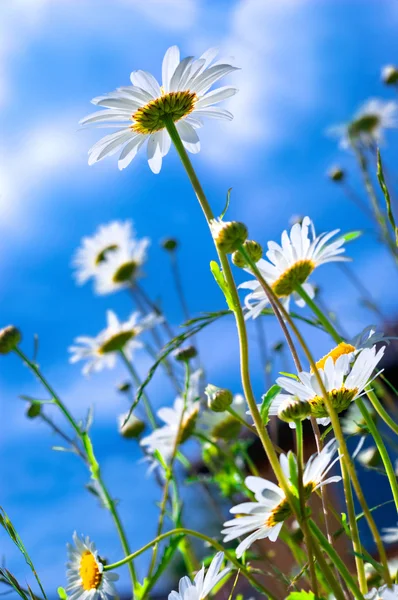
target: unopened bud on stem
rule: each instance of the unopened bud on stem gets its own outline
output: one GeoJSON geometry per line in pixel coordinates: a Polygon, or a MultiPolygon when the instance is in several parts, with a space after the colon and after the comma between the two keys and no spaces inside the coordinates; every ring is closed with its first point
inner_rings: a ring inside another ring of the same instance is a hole
{"type": "MultiPolygon", "coordinates": [[[[245,252],[250,258],[255,264],[262,258],[263,250],[261,245],[257,242],[253,240],[246,240],[242,246],[245,252]]],[[[249,265],[244,254],[240,250],[236,250],[232,255],[232,261],[236,266],[241,268],[248,267],[249,265]]]]}
{"type": "Polygon", "coordinates": [[[7,354],[14,350],[17,347],[21,340],[21,334],[19,330],[14,326],[10,325],[0,330],[0,354],[7,354]]]}
{"type": "Polygon", "coordinates": [[[214,219],[210,221],[211,231],[216,244],[219,249],[226,253],[231,253],[237,250],[246,241],[248,234],[247,226],[243,223],[235,221],[223,221],[220,219],[214,219]]]}
{"type": "Polygon", "coordinates": [[[282,420],[289,423],[291,422],[300,421],[306,418],[310,415],[311,411],[311,407],[309,403],[294,398],[283,401],[278,411],[278,417],[282,420]]]}
{"type": "Polygon", "coordinates": [[[231,405],[233,400],[233,396],[232,392],[227,389],[217,387],[211,384],[208,384],[205,390],[208,400],[208,406],[212,411],[217,412],[223,412],[231,405]]]}

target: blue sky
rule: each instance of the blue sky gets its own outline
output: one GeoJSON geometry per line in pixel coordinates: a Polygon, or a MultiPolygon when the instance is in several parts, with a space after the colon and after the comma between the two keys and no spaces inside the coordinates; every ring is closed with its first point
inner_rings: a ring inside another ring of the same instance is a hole
{"type": "MultiPolygon", "coordinates": [[[[165,236],[177,236],[181,243],[180,261],[191,313],[223,308],[223,300],[210,275],[208,265],[215,254],[202,216],[174,152],[165,159],[160,175],[154,176],[141,155],[121,174],[112,158],[88,168],[86,151],[102,132],[78,130],[77,121],[91,111],[90,98],[128,83],[131,70],[141,68],[159,75],[162,56],[169,45],[179,44],[183,55],[199,54],[212,45],[220,46],[222,55],[231,56],[242,69],[228,79],[241,91],[227,106],[236,115],[233,123],[208,123],[202,132],[202,151],[193,161],[216,214],[222,210],[227,189],[233,187],[230,216],[246,221],[252,237],[265,244],[268,239],[278,239],[292,215],[310,214],[318,230],[370,228],[367,221],[324,176],[327,168],[337,161],[350,171],[352,186],[358,184],[352,157],[341,152],[324,133],[328,126],[347,120],[362,101],[374,96],[392,97],[379,81],[380,67],[397,60],[398,5],[392,0],[322,0],[243,0],[239,1],[161,0],[4,0],[0,8],[0,99],[3,144],[0,171],[0,290],[1,324],[15,323],[23,330],[25,351],[30,351],[34,332],[40,335],[40,363],[52,383],[79,416],[93,403],[96,407],[94,438],[106,477],[115,496],[122,499],[120,507],[135,549],[151,538],[159,491],[146,473],[135,447],[118,438],[115,428],[116,416],[127,407],[114,388],[125,376],[121,368],[84,380],[78,366],[68,365],[67,348],[77,334],[93,335],[103,328],[106,309],[112,308],[124,319],[133,308],[126,294],[96,298],[89,286],[76,288],[70,269],[71,257],[82,237],[112,219],[133,219],[139,235],[152,237],[144,285],[150,295],[160,298],[172,324],[181,322],[181,312],[169,279],[168,260],[157,241],[165,236]]],[[[14,356],[1,360],[1,440],[2,476],[0,500],[15,522],[50,590],[64,583],[65,545],[75,528],[92,536],[111,558],[119,558],[119,548],[109,520],[83,488],[87,478],[82,466],[72,456],[50,452],[54,439],[41,424],[26,422],[18,394],[41,394],[35,382],[14,356]]],[[[387,315],[393,316],[396,295],[391,260],[368,234],[348,248],[358,275],[366,282],[387,315]]],[[[233,321],[226,319],[202,336],[201,343],[209,379],[240,392],[236,342],[233,321]]],[[[321,285],[327,305],[341,315],[348,332],[354,334],[375,318],[358,304],[358,295],[334,264],[318,270],[313,279],[321,285]]],[[[158,377],[149,390],[156,406],[173,402],[173,391],[158,377]]],[[[384,157],[392,169],[397,147],[397,133],[391,132],[384,157]]],[[[27,573],[13,549],[7,547],[8,566],[22,576],[27,573]]],[[[262,393],[260,364],[254,347],[252,361],[257,395],[262,393]]],[[[318,334],[311,340],[315,352],[327,351],[330,342],[318,334]]],[[[266,322],[269,343],[280,338],[275,326],[266,322]]],[[[143,376],[150,364],[147,359],[139,355],[137,365],[143,376]]]]}

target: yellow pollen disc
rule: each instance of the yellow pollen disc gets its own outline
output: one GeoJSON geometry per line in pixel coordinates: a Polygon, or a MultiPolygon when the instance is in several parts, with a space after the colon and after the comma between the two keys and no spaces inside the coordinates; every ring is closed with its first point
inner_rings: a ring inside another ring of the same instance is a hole
{"type": "Polygon", "coordinates": [[[293,293],[298,286],[303,284],[314,270],[316,265],[312,260],[304,259],[297,262],[287,269],[272,285],[273,290],[278,297],[286,297],[293,293]]]}
{"type": "Polygon", "coordinates": [[[175,122],[189,115],[194,109],[197,99],[195,92],[185,91],[179,91],[177,92],[169,92],[150,102],[144,106],[139,108],[131,117],[134,122],[131,127],[133,131],[142,134],[150,134],[165,128],[165,118],[169,118],[175,122]]]}
{"type": "Polygon", "coordinates": [[[135,330],[120,332],[109,338],[101,345],[98,349],[99,354],[104,354],[114,352],[123,349],[126,343],[132,339],[136,334],[135,330]]]}
{"type": "Polygon", "coordinates": [[[327,360],[330,356],[332,358],[334,363],[335,363],[340,356],[344,355],[349,354],[355,351],[355,347],[350,344],[343,342],[336,347],[318,361],[316,365],[318,369],[324,369],[327,360]]]}
{"type": "MultiPolygon", "coordinates": [[[[329,399],[337,413],[339,413],[347,409],[358,393],[358,389],[356,388],[349,389],[344,387],[328,391],[328,395],[329,399]]],[[[311,415],[316,418],[326,418],[330,416],[325,405],[323,396],[315,396],[308,401],[311,406],[311,415]]]]}
{"type": "Polygon", "coordinates": [[[273,527],[279,523],[284,521],[292,515],[291,510],[288,501],[284,498],[272,511],[270,515],[265,522],[266,527],[273,527]]]}
{"type": "Polygon", "coordinates": [[[80,564],[79,573],[81,577],[82,581],[82,585],[83,589],[87,591],[93,589],[97,589],[100,584],[102,576],[98,563],[94,556],[90,551],[87,551],[82,554],[80,564]]]}

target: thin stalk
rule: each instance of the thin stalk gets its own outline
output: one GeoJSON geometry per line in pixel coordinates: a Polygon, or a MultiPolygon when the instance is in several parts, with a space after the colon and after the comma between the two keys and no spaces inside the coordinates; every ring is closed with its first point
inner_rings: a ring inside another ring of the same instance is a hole
{"type": "Polygon", "coordinates": [[[264,586],[264,585],[254,578],[250,570],[236,559],[235,554],[225,550],[223,546],[214,539],[196,531],[185,528],[176,528],[160,535],[150,542],[128,556],[114,563],[104,566],[104,571],[109,571],[120,567],[132,560],[133,560],[154,545],[169,537],[174,535],[183,534],[200,539],[213,547],[218,551],[223,552],[228,560],[241,572],[252,585],[261,590],[263,594],[269,597],[269,600],[278,600],[274,594],[264,586]]]}
{"type": "Polygon", "coordinates": [[[357,600],[364,600],[364,597],[343,561],[333,547],[329,543],[325,536],[312,519],[309,519],[309,525],[312,533],[318,540],[321,546],[328,555],[333,564],[337,567],[342,577],[357,600]]]}
{"type": "MultiPolygon", "coordinates": [[[[58,407],[81,441],[86,453],[86,458],[93,477],[97,482],[106,501],[106,505],[113,519],[125,555],[129,555],[131,552],[127,537],[119,515],[114,501],[111,497],[101,475],[99,465],[95,458],[92,444],[87,432],[82,430],[69,411],[43,375],[35,363],[29,360],[27,356],[17,347],[13,350],[33,373],[52,397],[54,404],[58,407]]],[[[133,587],[134,588],[137,582],[137,577],[135,571],[134,565],[131,561],[129,564],[129,571],[133,587]]]]}
{"type": "Polygon", "coordinates": [[[182,283],[180,271],[178,263],[177,254],[175,250],[169,252],[170,256],[170,261],[171,267],[174,283],[179,300],[185,320],[188,321],[190,318],[190,313],[187,302],[186,300],[182,283]]]}
{"type": "Polygon", "coordinates": [[[398,484],[393,465],[392,464],[386,448],[381,436],[372,418],[366,408],[362,399],[358,398],[355,402],[359,408],[369,430],[375,442],[383,462],[393,495],[396,508],[398,512],[398,484]]]}
{"type": "MultiPolygon", "coordinates": [[[[166,476],[160,508],[160,512],[156,534],[157,538],[162,532],[169,494],[169,489],[171,481],[173,478],[173,469],[179,446],[184,419],[187,406],[187,397],[189,388],[190,374],[189,363],[188,360],[185,364],[186,373],[185,377],[184,396],[183,395],[184,402],[183,411],[182,409],[171,457],[166,474],[166,476]]],[[[147,578],[150,579],[156,564],[158,546],[157,543],[154,547],[151,561],[147,578]]]]}
{"type": "Polygon", "coordinates": [[[338,344],[343,341],[340,335],[323,312],[317,305],[310,297],[302,286],[297,286],[296,291],[301,297],[318,318],[320,322],[323,326],[325,330],[329,333],[334,341],[338,344]]]}
{"type": "Polygon", "coordinates": [[[40,413],[39,417],[46,423],[48,424],[55,434],[59,435],[65,442],[67,442],[80,458],[85,462],[87,462],[86,457],[76,442],[61,430],[48,416],[43,413],[40,413]]]}
{"type": "Polygon", "coordinates": [[[372,389],[367,390],[367,395],[376,412],[386,424],[394,433],[398,435],[398,425],[391,417],[385,409],[378,398],[376,394],[372,389]]]}
{"type": "MultiPolygon", "coordinates": [[[[135,369],[131,363],[123,350],[119,351],[121,357],[133,379],[138,389],[141,385],[141,381],[139,376],[135,369]]],[[[156,421],[152,407],[146,392],[143,392],[142,395],[143,400],[148,419],[153,429],[157,428],[156,421]]],[[[134,405],[131,409],[131,413],[135,407],[134,405]]]]}
{"type": "Polygon", "coordinates": [[[304,468],[303,445],[303,430],[301,421],[295,422],[296,428],[297,461],[298,473],[298,485],[300,508],[302,520],[301,525],[307,549],[310,574],[312,589],[315,596],[318,596],[318,588],[314,562],[311,536],[308,527],[306,504],[304,495],[303,476],[304,468]]]}

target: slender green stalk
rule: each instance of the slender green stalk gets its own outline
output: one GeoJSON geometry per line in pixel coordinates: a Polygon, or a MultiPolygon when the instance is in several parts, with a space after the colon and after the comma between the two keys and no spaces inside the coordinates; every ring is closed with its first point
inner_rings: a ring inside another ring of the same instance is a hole
{"type": "MultiPolygon", "coordinates": [[[[163,490],[163,495],[160,507],[160,512],[156,534],[156,538],[161,534],[163,527],[164,520],[166,512],[167,503],[169,496],[169,489],[171,481],[173,478],[173,469],[181,437],[185,414],[187,406],[187,400],[190,378],[190,373],[189,362],[186,360],[185,365],[186,373],[185,377],[184,396],[184,405],[181,414],[175,439],[171,457],[165,477],[165,482],[163,490]]],[[[151,561],[147,578],[150,579],[154,569],[156,562],[158,547],[158,543],[154,547],[151,561]]]]}
{"type": "Polygon", "coordinates": [[[312,533],[318,540],[321,546],[328,555],[333,564],[337,567],[342,577],[357,600],[364,600],[364,597],[343,561],[335,550],[312,519],[309,519],[309,525],[312,533]]]}
{"type": "Polygon", "coordinates": [[[255,588],[260,589],[263,594],[268,596],[269,600],[278,600],[274,594],[264,586],[264,585],[254,578],[250,570],[236,559],[235,554],[230,552],[214,539],[196,531],[185,528],[176,528],[160,535],[150,542],[128,556],[114,563],[104,566],[104,571],[109,571],[120,567],[134,559],[156,544],[169,537],[174,535],[183,534],[200,539],[210,545],[218,551],[223,552],[228,560],[238,569],[255,588]]]}
{"type": "Polygon", "coordinates": [[[318,596],[318,588],[313,555],[313,551],[311,537],[308,527],[307,512],[304,493],[303,478],[304,467],[303,446],[303,430],[301,421],[295,422],[296,428],[297,461],[298,471],[298,483],[299,499],[301,515],[301,525],[307,549],[310,574],[312,589],[315,596],[318,596]]]}
{"type": "Polygon", "coordinates": [[[320,322],[323,326],[326,332],[328,332],[334,341],[338,344],[343,341],[342,337],[340,335],[334,327],[329,320],[310,297],[302,286],[297,286],[296,291],[301,297],[318,318],[320,322]]]}
{"type": "Polygon", "coordinates": [[[385,409],[378,398],[376,394],[373,390],[369,389],[367,391],[367,395],[373,407],[377,413],[390,429],[398,436],[398,425],[392,418],[385,409]]]}
{"type": "MultiPolygon", "coordinates": [[[[133,379],[137,387],[139,389],[141,385],[141,381],[137,372],[123,350],[119,351],[121,357],[133,379]]],[[[142,395],[143,400],[148,419],[153,429],[157,428],[155,416],[148,397],[145,391],[142,395]]],[[[130,412],[132,412],[136,405],[136,404],[131,407],[130,412]]]]}
{"type": "Polygon", "coordinates": [[[359,408],[369,430],[376,444],[385,468],[392,492],[397,510],[398,512],[398,484],[393,465],[392,464],[386,448],[381,436],[372,418],[366,408],[361,398],[357,398],[356,403],[359,408]]]}
{"type": "MultiPolygon", "coordinates": [[[[83,431],[73,417],[41,372],[37,365],[33,362],[17,347],[14,351],[34,374],[51,396],[54,404],[58,407],[81,441],[86,452],[87,461],[93,478],[97,481],[105,501],[106,507],[109,511],[112,517],[120,539],[121,545],[125,555],[129,555],[131,552],[127,537],[115,504],[102,478],[99,465],[95,457],[92,444],[87,432],[83,431]]],[[[129,562],[129,571],[132,583],[134,589],[137,579],[133,562],[129,562]]]]}

